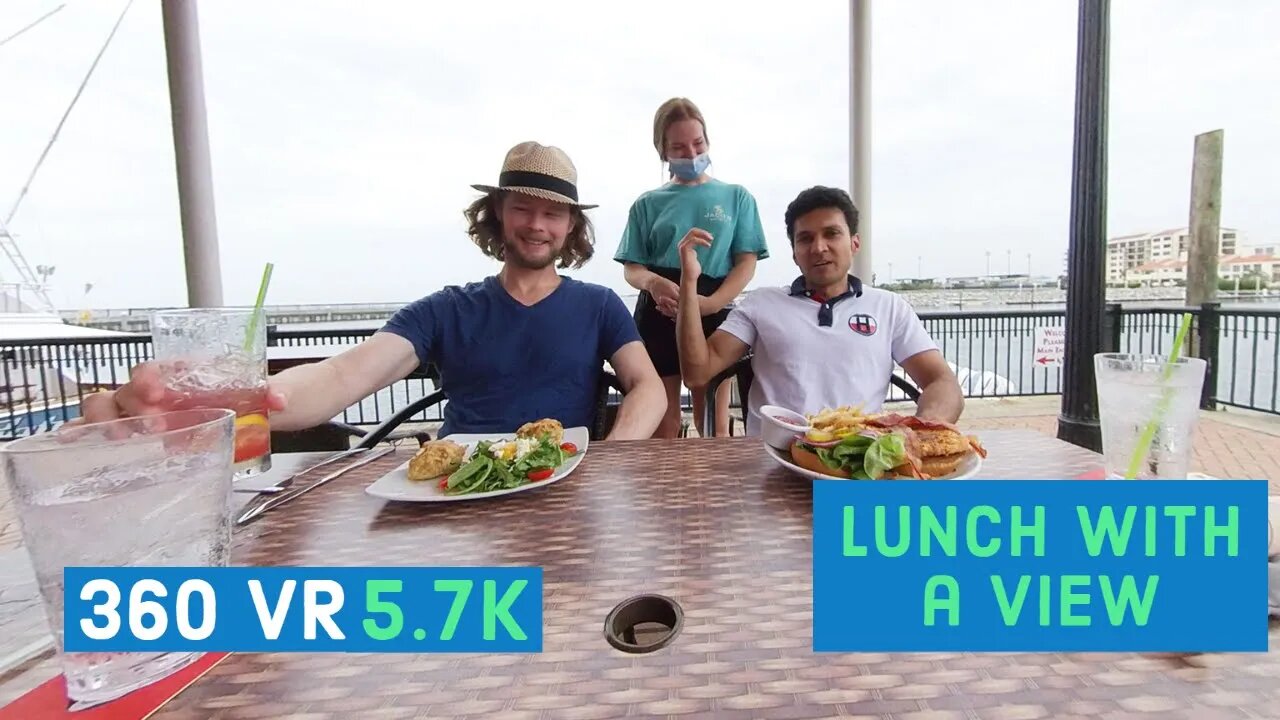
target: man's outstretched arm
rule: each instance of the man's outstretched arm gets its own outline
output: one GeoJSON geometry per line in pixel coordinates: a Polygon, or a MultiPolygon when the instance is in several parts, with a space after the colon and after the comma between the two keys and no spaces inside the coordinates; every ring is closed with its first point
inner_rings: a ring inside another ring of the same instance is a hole
{"type": "Polygon", "coordinates": [[[281,411],[271,413],[272,430],[301,430],[325,423],[351,405],[406,376],[418,367],[419,361],[412,343],[396,334],[379,332],[349,350],[320,362],[293,367],[270,378],[270,389],[283,399],[281,411]]]}
{"type": "MultiPolygon", "coordinates": [[[[401,337],[387,333],[377,333],[358,346],[323,361],[293,367],[268,379],[268,400],[271,429],[285,431],[306,429],[326,422],[354,403],[412,372],[419,363],[413,344],[401,337]]],[[[139,416],[164,412],[166,389],[159,364],[151,360],[132,369],[130,381],[114,391],[99,392],[86,396],[82,404],[82,416],[76,423],[109,421],[124,416],[139,416]]]]}

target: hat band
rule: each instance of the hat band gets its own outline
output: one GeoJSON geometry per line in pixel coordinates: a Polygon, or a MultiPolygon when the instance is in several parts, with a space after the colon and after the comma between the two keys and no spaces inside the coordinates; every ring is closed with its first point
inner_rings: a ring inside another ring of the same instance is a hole
{"type": "Polygon", "coordinates": [[[576,187],[574,184],[546,174],[526,171],[505,171],[500,174],[499,187],[521,186],[545,190],[569,197],[572,201],[577,202],[578,198],[576,187]]]}

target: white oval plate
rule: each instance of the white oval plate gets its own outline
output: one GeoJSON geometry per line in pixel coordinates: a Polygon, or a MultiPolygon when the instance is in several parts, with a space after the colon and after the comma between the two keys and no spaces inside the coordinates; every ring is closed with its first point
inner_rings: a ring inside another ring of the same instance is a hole
{"type": "MultiPolygon", "coordinates": [[[[558,468],[548,479],[529,483],[514,488],[478,493],[448,495],[438,487],[438,478],[410,482],[407,476],[409,461],[405,462],[367,487],[364,492],[373,496],[389,500],[409,502],[451,502],[489,498],[538,489],[559,481],[573,472],[585,456],[589,442],[589,430],[585,427],[565,428],[563,442],[573,443],[580,451],[558,468]]],[[[515,433],[503,435],[471,434],[456,434],[444,437],[467,447],[464,461],[472,456],[478,443],[483,440],[500,441],[514,439],[515,433]]]]}
{"type": "MultiPolygon", "coordinates": [[[[849,478],[842,478],[818,473],[796,465],[790,461],[789,456],[767,444],[762,443],[767,453],[780,465],[798,474],[810,479],[821,480],[849,480],[849,478]]],[[[972,478],[977,474],[982,465],[982,458],[976,453],[971,453],[957,468],[954,473],[936,478],[933,480],[959,480],[972,478]]]]}

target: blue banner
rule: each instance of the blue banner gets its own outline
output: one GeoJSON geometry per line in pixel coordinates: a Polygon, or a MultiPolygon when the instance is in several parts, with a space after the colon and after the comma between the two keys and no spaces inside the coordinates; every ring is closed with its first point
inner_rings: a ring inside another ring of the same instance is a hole
{"type": "Polygon", "coordinates": [[[1007,651],[1263,652],[1268,651],[1267,482],[1246,480],[1180,481],[831,481],[814,481],[813,649],[822,652],[1007,651]]]}
{"type": "Polygon", "coordinates": [[[64,633],[68,652],[140,651],[489,653],[542,652],[543,590],[541,568],[505,567],[66,567],[64,573],[64,633]]]}

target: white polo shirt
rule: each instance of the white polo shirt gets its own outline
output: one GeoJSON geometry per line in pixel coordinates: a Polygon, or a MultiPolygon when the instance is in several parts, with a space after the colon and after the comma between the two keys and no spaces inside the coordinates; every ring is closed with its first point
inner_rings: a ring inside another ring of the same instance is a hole
{"type": "Polygon", "coordinates": [[[894,367],[917,353],[938,348],[911,305],[894,293],[863,286],[858,278],[849,276],[849,291],[838,297],[820,302],[807,291],[801,276],[789,288],[775,287],[750,291],[718,328],[736,337],[752,348],[754,379],[747,399],[746,432],[751,435],[759,434],[759,409],[765,405],[776,405],[804,413],[816,413],[825,408],[860,404],[866,413],[879,410],[887,396],[894,367]]]}

